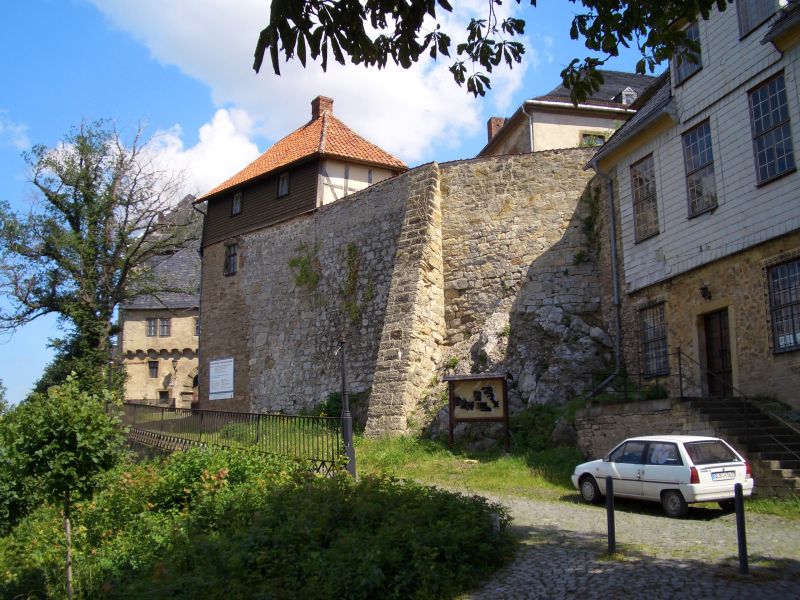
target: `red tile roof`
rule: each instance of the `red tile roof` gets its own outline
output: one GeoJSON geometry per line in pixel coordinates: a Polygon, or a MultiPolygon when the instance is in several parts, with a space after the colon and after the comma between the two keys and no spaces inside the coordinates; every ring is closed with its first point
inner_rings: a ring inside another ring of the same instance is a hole
{"type": "Polygon", "coordinates": [[[338,158],[387,168],[396,171],[404,171],[409,169],[403,162],[357,134],[326,110],[319,116],[293,132],[276,143],[241,171],[199,198],[196,202],[202,202],[221,192],[291,164],[314,156],[338,158]]]}

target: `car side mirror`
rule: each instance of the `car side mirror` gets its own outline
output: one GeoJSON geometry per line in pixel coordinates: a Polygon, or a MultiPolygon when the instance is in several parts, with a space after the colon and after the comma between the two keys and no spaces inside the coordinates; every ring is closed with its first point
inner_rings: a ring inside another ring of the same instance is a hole
{"type": "Polygon", "coordinates": [[[602,462],[609,462],[610,460],[609,456],[608,454],[604,456],[602,460],[604,461],[602,462]]]}

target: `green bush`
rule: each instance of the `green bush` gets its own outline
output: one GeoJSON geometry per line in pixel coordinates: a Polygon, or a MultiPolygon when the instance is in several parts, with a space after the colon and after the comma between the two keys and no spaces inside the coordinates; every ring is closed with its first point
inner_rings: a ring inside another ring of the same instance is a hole
{"type": "Polygon", "coordinates": [[[533,406],[515,415],[510,418],[510,428],[515,452],[541,451],[553,446],[552,435],[555,425],[562,413],[563,408],[554,406],[533,406]]]}
{"type": "MultiPolygon", "coordinates": [[[[452,597],[466,590],[508,559],[514,546],[508,530],[509,517],[503,509],[479,498],[472,498],[386,477],[365,477],[357,482],[344,475],[326,479],[303,472],[298,464],[243,451],[195,450],[148,462],[122,465],[104,474],[94,498],[74,506],[75,588],[77,598],[324,598],[337,597],[360,598],[452,597]]],[[[29,515],[0,544],[0,597],[63,598],[61,532],[59,511],[45,505],[29,515]]]]}

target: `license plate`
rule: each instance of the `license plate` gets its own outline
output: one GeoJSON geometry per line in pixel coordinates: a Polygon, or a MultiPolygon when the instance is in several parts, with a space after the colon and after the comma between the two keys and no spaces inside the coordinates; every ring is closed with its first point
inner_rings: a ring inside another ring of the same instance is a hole
{"type": "Polygon", "coordinates": [[[723,471],[721,472],[717,472],[711,473],[711,477],[712,481],[731,480],[735,478],[735,471],[723,471]]]}

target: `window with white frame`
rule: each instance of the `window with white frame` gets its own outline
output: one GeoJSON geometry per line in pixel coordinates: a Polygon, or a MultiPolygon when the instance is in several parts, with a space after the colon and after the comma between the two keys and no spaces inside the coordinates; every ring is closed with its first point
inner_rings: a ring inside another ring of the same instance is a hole
{"type": "Polygon", "coordinates": [[[148,370],[150,378],[158,378],[159,365],[158,361],[148,361],[148,370]]]}
{"type": "Polygon", "coordinates": [[[237,245],[235,244],[225,245],[224,271],[224,275],[228,276],[236,274],[238,266],[237,257],[237,245]]]}
{"type": "Polygon", "coordinates": [[[744,37],[753,30],[770,18],[779,8],[779,0],[737,0],[736,4],[739,24],[740,37],[744,37]]]}
{"type": "Polygon", "coordinates": [[[784,78],[782,73],[750,91],[749,96],[750,114],[758,184],[765,183],[795,169],[795,165],[784,78]]]}
{"type": "Polygon", "coordinates": [[[716,207],[717,203],[711,134],[709,121],[707,120],[683,134],[683,145],[687,185],[689,212],[689,217],[693,217],[716,207]]]}
{"type": "Polygon", "coordinates": [[[147,318],[146,323],[146,337],[155,337],[157,334],[157,318],[147,318]]]}
{"type": "Polygon", "coordinates": [[[769,299],[773,334],[773,352],[781,352],[800,349],[800,258],[768,268],[769,299]]]}
{"type": "Polygon", "coordinates": [[[160,318],[159,321],[159,337],[167,337],[171,335],[171,319],[167,318],[160,318]]]}
{"type": "Polygon", "coordinates": [[[238,192],[233,195],[231,202],[231,210],[230,212],[231,216],[235,216],[241,213],[242,209],[242,200],[243,196],[242,192],[238,192]]]}
{"type": "MultiPolygon", "coordinates": [[[[702,68],[702,57],[699,49],[695,56],[690,56],[679,50],[673,59],[675,84],[678,85],[702,68]]],[[[693,22],[684,30],[688,41],[699,43],[699,26],[697,22],[693,22]]]]}
{"type": "Polygon", "coordinates": [[[278,198],[289,194],[289,172],[280,174],[278,182],[278,198]]]}
{"type": "Polygon", "coordinates": [[[664,302],[639,310],[640,332],[643,361],[643,375],[651,376],[668,374],[669,370],[668,364],[667,333],[664,302]]]}
{"type": "Polygon", "coordinates": [[[659,234],[654,161],[653,155],[651,154],[631,165],[630,171],[634,218],[635,238],[637,242],[659,234]]]}

